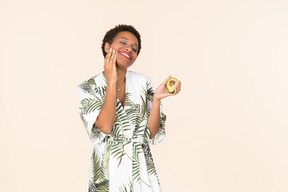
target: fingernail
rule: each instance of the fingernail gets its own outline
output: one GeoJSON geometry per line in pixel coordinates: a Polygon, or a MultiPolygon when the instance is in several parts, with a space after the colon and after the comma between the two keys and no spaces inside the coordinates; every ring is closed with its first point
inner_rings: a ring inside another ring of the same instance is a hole
{"type": "Polygon", "coordinates": [[[111,51],[113,49],[110,47],[109,51],[111,51]]]}

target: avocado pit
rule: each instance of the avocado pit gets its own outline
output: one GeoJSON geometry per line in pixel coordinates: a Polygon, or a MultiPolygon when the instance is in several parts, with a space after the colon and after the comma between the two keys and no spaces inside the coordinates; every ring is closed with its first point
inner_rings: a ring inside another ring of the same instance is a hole
{"type": "Polygon", "coordinates": [[[170,78],[166,83],[166,87],[169,93],[174,93],[177,81],[179,81],[175,78],[170,78]]]}

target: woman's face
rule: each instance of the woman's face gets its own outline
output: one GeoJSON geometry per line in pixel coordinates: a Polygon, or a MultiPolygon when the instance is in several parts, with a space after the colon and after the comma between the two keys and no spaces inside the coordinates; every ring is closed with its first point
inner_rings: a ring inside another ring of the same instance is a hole
{"type": "MultiPolygon", "coordinates": [[[[138,42],[137,38],[130,32],[124,31],[123,32],[119,32],[115,37],[111,45],[111,48],[115,50],[116,52],[117,57],[116,61],[119,68],[126,69],[132,65],[136,59],[137,58],[138,46],[138,42]]],[[[110,48],[109,44],[107,43],[106,42],[105,49],[106,53],[108,52],[110,48]]]]}

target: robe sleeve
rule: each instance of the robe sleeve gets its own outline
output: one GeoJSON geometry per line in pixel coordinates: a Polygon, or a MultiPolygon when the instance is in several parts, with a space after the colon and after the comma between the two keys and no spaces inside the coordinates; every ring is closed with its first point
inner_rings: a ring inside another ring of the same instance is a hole
{"type": "MultiPolygon", "coordinates": [[[[163,111],[163,106],[161,102],[160,103],[160,127],[158,131],[155,136],[151,139],[149,139],[149,142],[154,145],[158,144],[159,143],[165,138],[166,134],[165,128],[166,116],[163,111]]],[[[147,118],[147,128],[149,132],[149,136],[150,134],[150,133],[148,125],[148,120],[152,106],[154,93],[155,93],[155,89],[150,79],[148,77],[147,84],[146,102],[146,106],[147,118]]]]}
{"type": "Polygon", "coordinates": [[[88,81],[85,81],[78,86],[79,96],[79,111],[80,117],[83,122],[85,128],[91,141],[94,143],[98,143],[102,141],[106,135],[106,134],[101,131],[96,127],[95,122],[98,116],[104,102],[103,101],[100,96],[97,95],[95,91],[93,91],[88,81]]]}

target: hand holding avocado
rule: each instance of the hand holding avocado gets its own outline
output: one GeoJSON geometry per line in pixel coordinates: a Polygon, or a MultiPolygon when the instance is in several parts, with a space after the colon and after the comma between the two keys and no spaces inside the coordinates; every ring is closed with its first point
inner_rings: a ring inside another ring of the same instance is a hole
{"type": "Polygon", "coordinates": [[[172,78],[170,74],[165,80],[156,90],[154,95],[154,99],[158,99],[160,100],[166,97],[171,96],[178,94],[181,90],[181,81],[176,79],[177,78],[172,78]]]}

